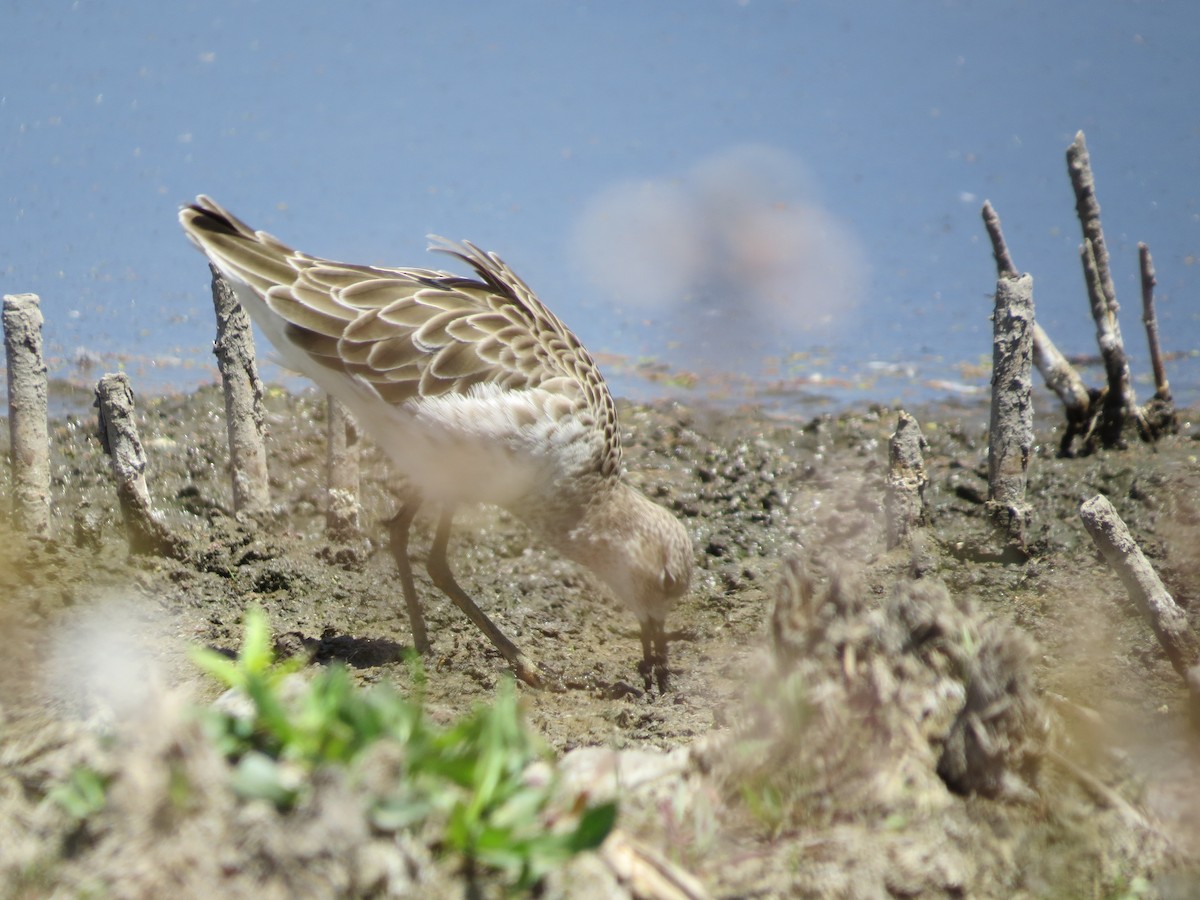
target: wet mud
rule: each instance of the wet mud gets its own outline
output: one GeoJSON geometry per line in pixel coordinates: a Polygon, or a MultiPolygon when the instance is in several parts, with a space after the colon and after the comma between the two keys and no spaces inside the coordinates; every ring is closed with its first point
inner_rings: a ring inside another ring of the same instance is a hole
{"type": "MultiPolygon", "coordinates": [[[[1028,559],[1008,554],[986,518],[986,408],[974,406],[913,409],[926,438],[928,524],[908,546],[888,550],[885,508],[888,444],[898,411],[879,407],[819,416],[666,404],[620,407],[630,481],[679,516],[693,538],[697,566],[692,589],[670,619],[672,690],[646,690],[636,668],[641,655],[636,621],[577,567],[534,543],[521,523],[499,509],[466,510],[457,518],[449,555],[461,585],[517,645],[551,675],[557,689],[519,691],[528,721],[559,757],[585,747],[661,752],[694,750],[695,769],[668,798],[623,807],[622,827],[695,877],[712,896],[1016,895],[1188,896],[1200,847],[1200,764],[1186,690],[1113,574],[1098,558],[1077,516],[1080,502],[1101,492],[1111,500],[1193,623],[1200,614],[1200,430],[1187,417],[1178,436],[1080,459],[1056,459],[1062,424],[1041,418],[1027,497],[1034,510],[1028,559]],[[969,674],[993,635],[1001,673],[1033,700],[1008,727],[1020,763],[978,782],[961,778],[973,731],[954,723],[979,676],[969,674]],[[794,641],[778,631],[789,571],[803,573],[794,641]],[[944,631],[933,643],[909,621],[916,610],[944,631]],[[911,584],[939,585],[913,601],[911,584]],[[958,763],[941,761],[956,740],[958,763]]],[[[109,472],[90,412],[62,414],[52,422],[54,503],[49,541],[27,540],[0,519],[0,761],[0,876],[19,897],[102,885],[115,896],[136,896],[121,884],[181,885],[167,877],[127,883],[118,844],[137,845],[151,825],[104,814],[82,830],[45,799],[75,765],[106,754],[125,780],[150,779],[162,755],[113,763],[129,725],[177,688],[204,702],[217,693],[186,658],[190,644],[237,651],[244,610],[261,605],[283,647],[311,654],[313,667],[341,661],[363,685],[386,680],[414,691],[409,625],[384,523],[394,510],[394,485],[380,451],[363,443],[361,538],[331,541],[326,533],[324,402],[271,389],[267,399],[271,510],[257,522],[232,516],[222,395],[207,388],[192,395],[138,399],[152,503],[186,548],[179,559],[129,552],[109,472]]],[[[490,698],[507,672],[504,661],[422,570],[434,522],[418,517],[411,545],[432,646],[424,689],[431,716],[447,720],[490,698]]],[[[228,896],[284,896],[305,859],[254,868],[236,855],[220,876],[228,896]]],[[[238,811],[229,805],[208,811],[227,825],[188,832],[198,846],[145,851],[138,866],[186,867],[207,842],[236,839],[238,811]]],[[[384,895],[386,890],[345,877],[333,894],[384,895]]],[[[0,499],[11,497],[7,469],[0,477],[0,499]]],[[[278,815],[258,827],[295,828],[278,815]]],[[[440,890],[461,890],[452,871],[440,890]]]]}

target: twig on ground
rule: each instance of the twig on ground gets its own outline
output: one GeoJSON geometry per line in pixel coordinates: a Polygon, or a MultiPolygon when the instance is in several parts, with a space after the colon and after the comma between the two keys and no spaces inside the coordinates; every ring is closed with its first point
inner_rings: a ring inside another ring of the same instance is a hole
{"type": "Polygon", "coordinates": [[[42,349],[42,317],[37,294],[4,295],[2,316],[6,353],[11,464],[13,481],[13,507],[15,523],[18,528],[32,535],[48,537],[50,530],[50,473],[47,378],[42,349]]]}
{"type": "Polygon", "coordinates": [[[1031,511],[1025,500],[1026,475],[1033,446],[1032,400],[1032,327],[1034,316],[1032,291],[1033,279],[1027,274],[1015,277],[1008,275],[998,278],[993,323],[993,365],[991,406],[989,426],[989,491],[988,508],[993,520],[1016,548],[1024,550],[1026,530],[1029,524],[1031,511]]]}
{"type": "Polygon", "coordinates": [[[146,458],[134,418],[134,399],[130,381],[124,373],[103,375],[97,384],[95,406],[99,409],[98,421],[100,441],[105,452],[109,455],[131,552],[135,554],[155,554],[179,557],[182,551],[182,543],[172,535],[153,508],[145,479],[146,458]]]}
{"type": "Polygon", "coordinates": [[[1151,826],[1147,819],[1116,791],[1059,751],[1051,749],[1048,753],[1048,758],[1065,772],[1072,777],[1101,805],[1113,809],[1120,815],[1127,825],[1142,830],[1151,830],[1151,826]]]}
{"type": "Polygon", "coordinates": [[[249,317],[239,304],[233,291],[211,264],[212,292],[217,322],[217,335],[213,348],[222,377],[231,463],[234,512],[254,516],[266,511],[270,503],[264,434],[263,386],[257,372],[253,339],[249,317]]]}
{"type": "Polygon", "coordinates": [[[888,521],[888,548],[893,548],[909,540],[913,532],[926,522],[927,514],[924,497],[925,488],[928,482],[923,456],[926,443],[917,420],[902,409],[898,416],[897,426],[889,441],[889,455],[890,461],[885,501],[888,521]]]}
{"type": "Polygon", "coordinates": [[[632,896],[660,900],[704,900],[710,896],[695,877],[651,847],[639,841],[620,829],[615,829],[600,848],[600,857],[622,886],[627,888],[632,896]]]}
{"type": "Polygon", "coordinates": [[[1111,568],[1115,570],[1132,600],[1148,621],[1173,666],[1190,688],[1189,672],[1200,663],[1200,644],[1190,628],[1186,616],[1167,591],[1155,571],[1130,534],[1128,529],[1106,497],[1098,495],[1080,505],[1080,514],[1083,524],[1111,568]]]}
{"type": "Polygon", "coordinates": [[[344,405],[330,394],[327,399],[327,467],[328,505],[326,517],[327,534],[335,541],[346,541],[358,537],[361,532],[360,521],[358,435],[357,427],[344,405]]]}

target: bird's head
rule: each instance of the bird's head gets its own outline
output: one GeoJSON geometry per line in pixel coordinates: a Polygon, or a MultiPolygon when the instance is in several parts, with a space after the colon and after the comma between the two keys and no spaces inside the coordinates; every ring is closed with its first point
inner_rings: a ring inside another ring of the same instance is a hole
{"type": "Polygon", "coordinates": [[[666,617],[690,587],[693,559],[692,542],[684,526],[671,513],[632,487],[619,483],[604,498],[587,511],[579,526],[555,542],[570,556],[590,568],[637,617],[641,626],[644,660],[640,667],[649,685],[652,672],[657,672],[660,687],[665,687],[667,653],[665,623],[666,617]]]}

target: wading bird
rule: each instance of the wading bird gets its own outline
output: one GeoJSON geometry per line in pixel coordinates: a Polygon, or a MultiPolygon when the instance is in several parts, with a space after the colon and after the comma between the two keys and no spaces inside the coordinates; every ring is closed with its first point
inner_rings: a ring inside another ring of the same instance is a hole
{"type": "Polygon", "coordinates": [[[446,557],[454,509],[462,503],[487,502],[511,510],[551,547],[591,570],[640,621],[643,657],[639,667],[647,686],[668,684],[666,616],[690,585],[692,546],[683,524],[622,479],[622,453],[613,400],[597,366],[578,339],[495,254],[436,238],[434,248],[469,264],[477,278],[418,268],[386,268],[335,262],[296,252],[267,233],[255,231],[203,195],[179,213],[187,236],[207,255],[285,363],[340,400],[386,453],[408,485],[391,527],[391,545],[401,577],[415,648],[428,653],[429,643],[408,556],[408,529],[423,500],[442,507],[426,568],[434,582],[484,632],[522,680],[535,685],[541,682],[538,670],[457,584],[446,557]]]}

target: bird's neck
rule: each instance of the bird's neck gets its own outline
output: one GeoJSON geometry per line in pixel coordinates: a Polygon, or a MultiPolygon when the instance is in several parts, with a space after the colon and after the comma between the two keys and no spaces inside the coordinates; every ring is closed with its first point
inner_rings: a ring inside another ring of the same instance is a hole
{"type": "Polygon", "coordinates": [[[621,530],[621,509],[627,504],[628,494],[634,490],[617,479],[597,476],[595,484],[575,486],[579,489],[565,496],[560,493],[540,504],[538,510],[524,516],[527,522],[545,542],[570,559],[591,568],[597,556],[606,552],[605,542],[621,530]]]}

